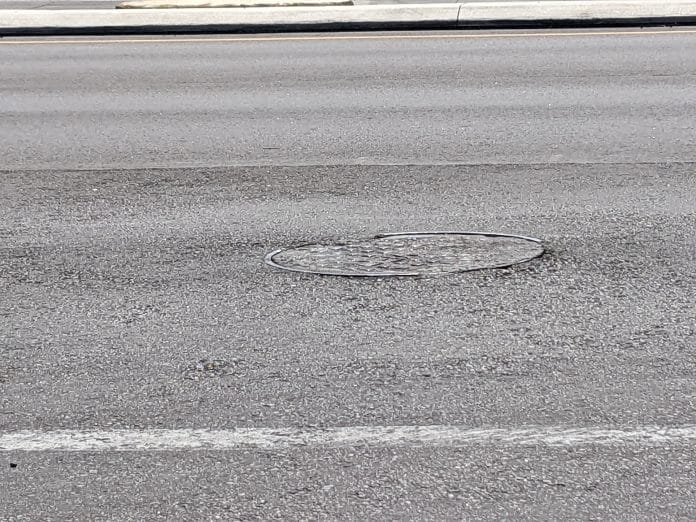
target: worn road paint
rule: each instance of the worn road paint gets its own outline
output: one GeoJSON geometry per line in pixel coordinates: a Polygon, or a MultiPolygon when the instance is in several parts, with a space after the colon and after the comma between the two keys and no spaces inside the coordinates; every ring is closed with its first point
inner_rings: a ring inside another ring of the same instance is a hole
{"type": "Polygon", "coordinates": [[[58,431],[21,431],[0,433],[0,451],[142,451],[258,449],[277,450],[293,447],[327,448],[353,446],[393,447],[426,445],[431,446],[457,446],[479,444],[511,446],[540,445],[560,446],[630,444],[670,444],[696,441],[696,425],[673,427],[659,427],[655,426],[624,428],[584,427],[580,428],[550,427],[530,427],[515,429],[472,429],[460,426],[435,425],[431,426],[377,426],[322,428],[247,428],[220,430],[188,429],[119,430],[99,431],[64,430],[58,431]]]}

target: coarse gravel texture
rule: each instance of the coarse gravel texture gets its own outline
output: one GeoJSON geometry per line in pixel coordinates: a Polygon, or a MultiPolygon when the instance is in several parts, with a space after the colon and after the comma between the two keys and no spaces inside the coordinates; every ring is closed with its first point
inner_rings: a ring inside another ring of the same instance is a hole
{"type": "Polygon", "coordinates": [[[696,476],[694,447],[680,445],[667,447],[611,447],[549,448],[541,446],[523,451],[509,447],[413,448],[398,450],[366,447],[336,450],[248,451],[237,452],[70,454],[38,453],[16,455],[17,467],[6,475],[4,496],[13,499],[11,520],[66,520],[80,518],[94,520],[307,520],[365,520],[372,519],[411,520],[551,520],[561,518],[572,520],[692,520],[696,515],[696,499],[691,488],[696,476]],[[49,517],[44,509],[46,496],[53,500],[49,517]]]}
{"type": "Polygon", "coordinates": [[[278,168],[10,173],[3,174],[1,283],[4,287],[0,311],[5,318],[2,428],[205,427],[382,424],[461,424],[483,426],[685,423],[696,420],[694,377],[694,203],[689,194],[696,177],[691,165],[661,165],[566,166],[278,168]],[[401,278],[369,280],[301,275],[274,270],[263,263],[265,253],[279,245],[410,229],[438,230],[454,227],[534,235],[544,239],[549,252],[541,258],[512,268],[413,281],[401,278]],[[222,360],[217,369],[191,372],[201,360],[222,360]]]}

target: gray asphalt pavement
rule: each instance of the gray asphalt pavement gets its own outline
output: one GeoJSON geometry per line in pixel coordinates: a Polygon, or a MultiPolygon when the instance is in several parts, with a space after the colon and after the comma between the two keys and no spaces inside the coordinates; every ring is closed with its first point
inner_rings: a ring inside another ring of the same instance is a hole
{"type": "MultiPolygon", "coordinates": [[[[189,38],[140,42],[25,43],[0,41],[0,239],[0,434],[30,429],[39,438],[55,430],[146,430],[431,425],[502,429],[568,427],[593,429],[696,425],[695,325],[696,131],[696,34],[662,31],[632,35],[589,33],[448,38],[444,34],[370,35],[252,41],[189,38]],[[547,255],[514,268],[421,279],[359,279],[309,276],[277,271],[263,264],[264,254],[281,246],[408,230],[485,230],[542,237],[547,255]]],[[[215,519],[555,519],[690,520],[696,518],[694,440],[608,444],[519,445],[509,438],[492,443],[340,446],[202,451],[0,452],[0,519],[203,520],[215,519]]]]}
{"type": "Polygon", "coordinates": [[[693,161],[696,157],[696,134],[690,108],[696,98],[694,58],[689,50],[696,37],[692,33],[668,35],[470,39],[394,39],[387,33],[382,40],[285,40],[278,42],[223,42],[66,45],[6,45],[0,55],[4,89],[0,135],[4,168],[132,168],[162,166],[391,163],[568,163],[693,161]]]}

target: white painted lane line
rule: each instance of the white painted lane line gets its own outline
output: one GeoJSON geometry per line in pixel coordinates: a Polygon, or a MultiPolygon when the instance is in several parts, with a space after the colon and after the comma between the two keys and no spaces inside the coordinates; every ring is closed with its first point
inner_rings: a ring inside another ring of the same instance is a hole
{"type": "Polygon", "coordinates": [[[304,447],[323,448],[354,446],[390,447],[427,445],[435,446],[483,444],[504,445],[553,445],[670,444],[696,441],[696,425],[673,427],[648,426],[621,429],[596,427],[573,428],[557,427],[530,427],[518,429],[472,429],[460,426],[377,426],[299,429],[285,428],[247,428],[223,430],[186,429],[87,431],[70,430],[58,431],[21,431],[0,433],[0,451],[142,451],[197,450],[280,449],[291,447],[304,447]]]}

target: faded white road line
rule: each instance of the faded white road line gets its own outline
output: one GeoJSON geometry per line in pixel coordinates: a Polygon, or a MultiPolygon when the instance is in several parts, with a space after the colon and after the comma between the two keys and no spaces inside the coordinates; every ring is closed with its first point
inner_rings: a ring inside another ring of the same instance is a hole
{"type": "Polygon", "coordinates": [[[479,444],[508,445],[553,445],[670,444],[696,441],[696,425],[669,427],[646,426],[620,429],[596,427],[569,428],[565,427],[529,427],[517,429],[472,429],[461,426],[376,426],[298,429],[288,428],[248,428],[217,430],[193,429],[171,429],[84,431],[77,430],[0,432],[0,451],[147,451],[192,450],[281,449],[292,447],[328,448],[350,446],[365,446],[388,447],[427,445],[434,446],[455,446],[479,444]]]}

